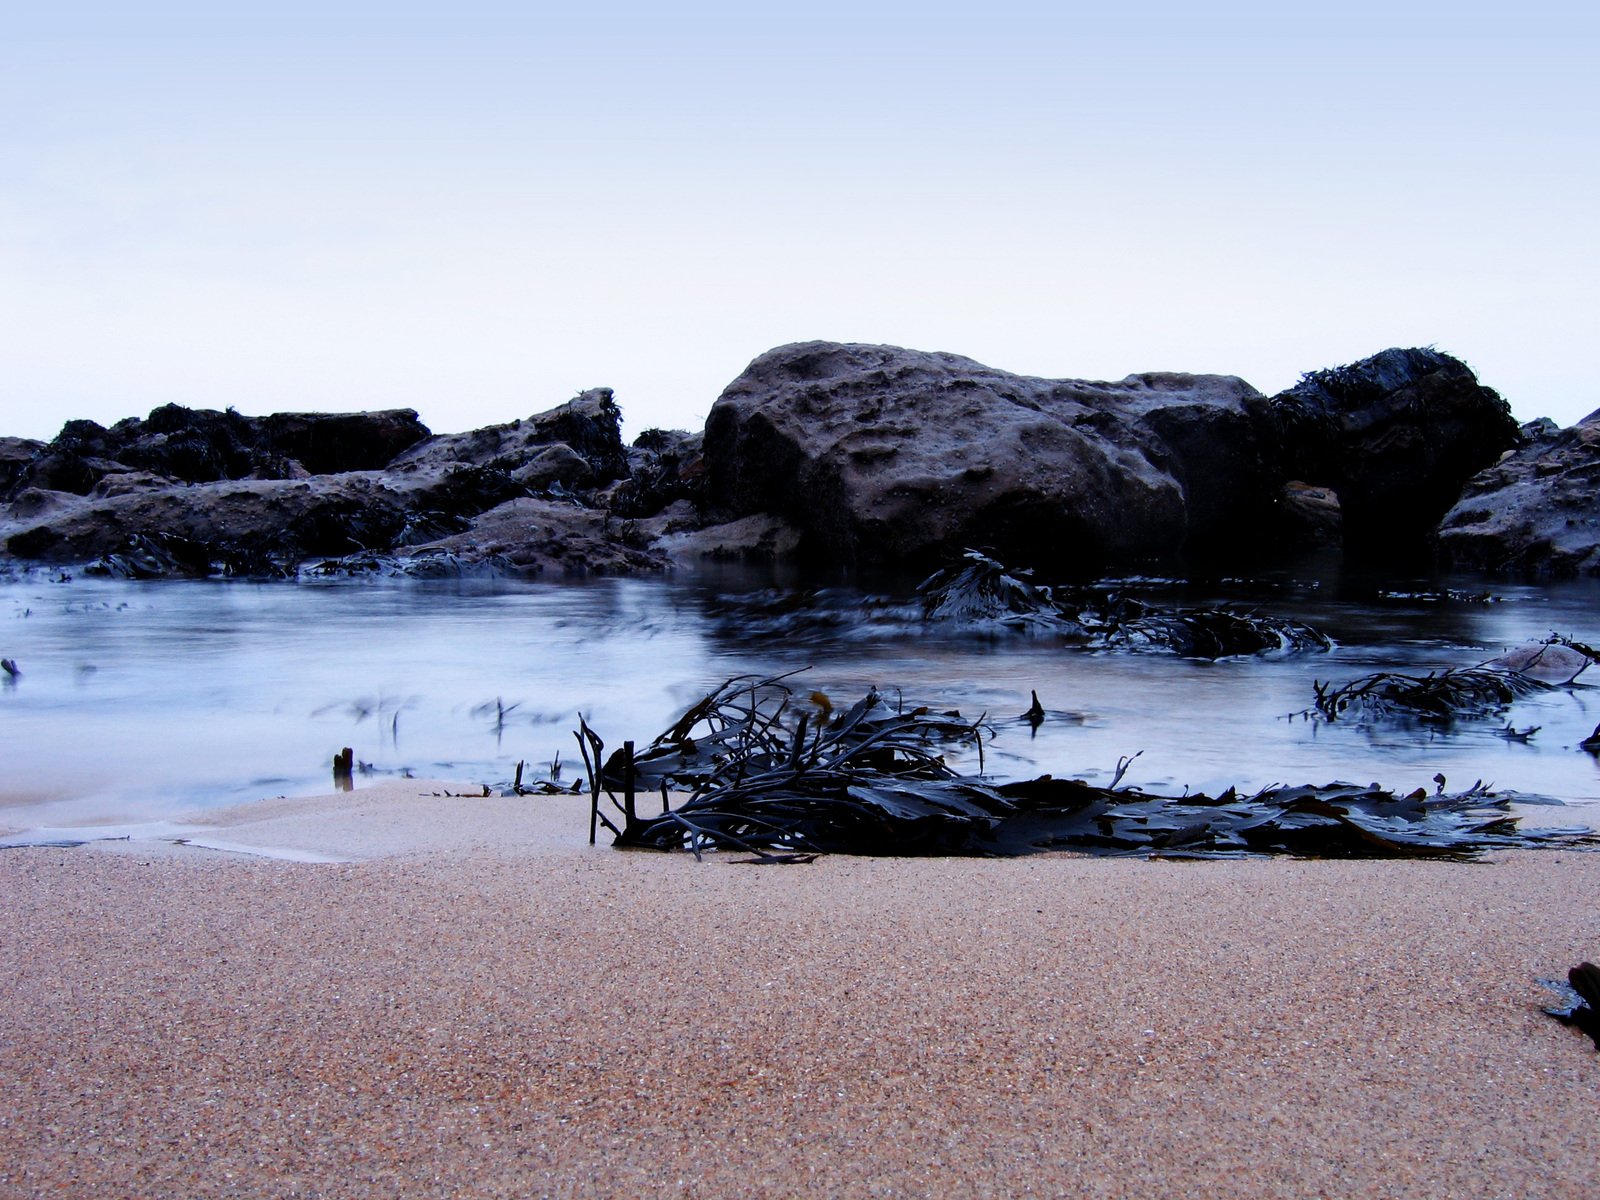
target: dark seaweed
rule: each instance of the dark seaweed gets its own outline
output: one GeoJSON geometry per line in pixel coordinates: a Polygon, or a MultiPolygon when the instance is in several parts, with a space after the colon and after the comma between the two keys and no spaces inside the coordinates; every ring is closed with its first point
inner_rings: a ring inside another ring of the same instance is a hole
{"type": "Polygon", "coordinates": [[[1392,672],[1377,672],[1337,686],[1315,681],[1314,713],[1329,721],[1403,716],[1438,721],[1499,716],[1518,698],[1548,688],[1545,684],[1514,671],[1487,666],[1448,669],[1419,676],[1392,672]]]}
{"type": "Polygon", "coordinates": [[[594,820],[612,830],[617,847],[741,851],[767,861],[826,853],[885,855],[1016,855],[1051,849],[1160,857],[1233,857],[1269,854],[1326,857],[1437,857],[1470,860],[1486,851],[1551,843],[1587,844],[1595,840],[1588,829],[1522,829],[1508,811],[1511,798],[1478,784],[1457,794],[1395,793],[1374,785],[1274,786],[1251,795],[1162,797],[1119,786],[1125,763],[1110,788],[1051,776],[1006,783],[950,770],[938,750],[953,741],[982,742],[986,726],[954,714],[888,704],[876,690],[832,718],[812,701],[799,701],[781,679],[735,679],[704,698],[639,754],[618,751],[606,759],[599,735],[582,723],[578,737],[590,775],[594,820]],[[638,792],[660,790],[661,813],[640,816],[638,792]],[[669,789],[690,793],[675,807],[669,806],[669,789]],[[609,797],[614,814],[601,811],[601,792],[609,797]]]}
{"type": "Polygon", "coordinates": [[[919,585],[924,620],[1052,633],[1087,646],[1158,650],[1207,659],[1278,652],[1327,651],[1333,644],[1323,633],[1301,622],[1232,607],[1162,609],[1135,598],[1122,586],[1049,587],[1033,583],[1029,571],[1014,571],[978,551],[966,551],[963,565],[945,568],[919,585]]]}

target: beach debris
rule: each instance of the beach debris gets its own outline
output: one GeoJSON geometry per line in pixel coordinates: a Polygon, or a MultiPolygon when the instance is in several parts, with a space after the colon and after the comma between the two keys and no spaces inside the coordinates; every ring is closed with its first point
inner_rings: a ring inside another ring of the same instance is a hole
{"type": "Polygon", "coordinates": [[[353,791],[354,756],[352,747],[345,747],[334,756],[333,763],[333,776],[335,788],[341,791],[353,791]]]}
{"type": "Polygon", "coordinates": [[[1376,785],[1271,786],[1253,794],[1157,796],[1121,784],[1137,754],[1121,757],[1110,787],[1047,775],[1009,783],[952,770],[940,751],[952,743],[981,742],[987,726],[956,713],[889,705],[876,689],[826,724],[813,727],[808,711],[796,714],[785,678],[740,677],[710,693],[639,753],[630,741],[607,759],[602,739],[581,719],[577,735],[591,783],[591,842],[602,823],[622,848],[739,851],[764,862],[785,856],[833,853],[880,855],[1020,855],[1048,849],[1152,857],[1216,858],[1276,854],[1317,857],[1437,857],[1468,860],[1491,850],[1551,844],[1595,844],[1588,828],[1524,829],[1508,810],[1513,797],[1478,784],[1455,794],[1395,793],[1376,785]],[[660,788],[661,813],[641,815],[637,794],[660,788]],[[674,807],[670,792],[687,793],[674,807]]]}
{"type": "Polygon", "coordinates": [[[1518,672],[1486,666],[1450,668],[1420,676],[1395,672],[1377,672],[1337,686],[1314,680],[1315,702],[1304,715],[1315,715],[1327,721],[1380,719],[1400,717],[1447,722],[1461,718],[1500,716],[1517,699],[1550,686],[1518,672]]]}
{"type": "Polygon", "coordinates": [[[1588,961],[1569,970],[1567,981],[1539,979],[1535,981],[1556,995],[1561,1003],[1543,1008],[1545,1013],[1567,1024],[1574,1026],[1591,1038],[1600,1050],[1600,968],[1588,961]]]}
{"type": "Polygon", "coordinates": [[[1597,724],[1595,730],[1579,744],[1582,749],[1595,753],[1600,753],[1600,724],[1597,724]]]}
{"type": "Polygon", "coordinates": [[[1046,718],[1046,713],[1040,701],[1036,690],[1031,690],[1031,704],[1028,710],[1022,714],[1020,719],[1028,723],[1036,729],[1046,718]]]}
{"type": "Polygon", "coordinates": [[[1153,610],[1119,623],[1105,635],[1108,645],[1160,649],[1188,657],[1216,659],[1230,656],[1312,651],[1323,652],[1332,648],[1332,641],[1310,625],[1291,619],[1226,608],[1195,608],[1172,611],[1153,610]]]}
{"type": "Polygon", "coordinates": [[[519,760],[516,765],[514,778],[510,788],[502,791],[501,796],[554,795],[572,795],[581,793],[581,787],[576,783],[568,785],[561,782],[561,759],[558,751],[550,765],[547,778],[525,784],[523,778],[526,765],[525,760],[519,760]]]}
{"type": "Polygon", "coordinates": [[[1049,633],[1088,647],[1162,651],[1188,657],[1212,659],[1232,656],[1327,651],[1333,646],[1330,638],[1303,622],[1230,607],[1162,609],[1130,596],[1127,583],[1050,588],[1033,583],[1029,572],[1011,569],[977,550],[967,550],[963,565],[947,568],[929,577],[918,587],[924,621],[958,623],[970,628],[1049,633]]]}
{"type": "MultiPolygon", "coordinates": [[[[1516,700],[1531,694],[1573,684],[1600,654],[1557,633],[1539,643],[1520,647],[1474,665],[1416,675],[1396,672],[1376,672],[1339,685],[1314,681],[1314,706],[1295,715],[1324,719],[1365,721],[1401,718],[1438,722],[1501,716],[1516,700]]],[[[1540,727],[1517,731],[1509,722],[1499,736],[1525,743],[1540,727]]]]}
{"type": "Polygon", "coordinates": [[[1525,744],[1529,743],[1533,737],[1542,727],[1538,726],[1530,726],[1521,730],[1516,729],[1509,721],[1506,726],[1497,732],[1497,736],[1510,742],[1515,742],[1525,744]]]}
{"type": "Polygon", "coordinates": [[[8,658],[4,658],[0,660],[0,671],[3,671],[8,680],[14,680],[20,677],[22,673],[13,659],[8,658]]]}
{"type": "Polygon", "coordinates": [[[1501,597],[1488,592],[1471,592],[1452,588],[1412,591],[1381,588],[1374,593],[1377,601],[1417,604],[1461,604],[1484,605],[1501,602],[1501,597]]]}
{"type": "Polygon", "coordinates": [[[497,747],[502,745],[509,719],[522,705],[520,701],[506,704],[502,697],[497,696],[493,702],[487,702],[474,706],[471,710],[471,715],[477,718],[493,717],[490,728],[495,735],[497,747]]]}
{"type": "Polygon", "coordinates": [[[1011,570],[992,558],[971,548],[963,553],[964,564],[945,568],[928,577],[918,587],[924,621],[955,621],[966,625],[1040,630],[1087,638],[1087,630],[1068,615],[1067,606],[1058,601],[1052,588],[1033,584],[1030,570],[1011,570]]]}

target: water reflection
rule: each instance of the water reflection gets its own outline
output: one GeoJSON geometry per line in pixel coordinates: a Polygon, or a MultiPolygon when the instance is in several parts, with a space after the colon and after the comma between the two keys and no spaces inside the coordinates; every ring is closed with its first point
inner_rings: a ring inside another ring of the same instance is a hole
{"type": "Polygon", "coordinates": [[[1067,647],[1052,637],[971,636],[922,624],[909,579],[795,589],[729,572],[698,577],[527,585],[498,581],[255,583],[24,580],[0,585],[0,655],[18,665],[0,692],[0,823],[9,827],[159,818],[192,806],[325,790],[335,754],[353,748],[352,786],[375,775],[434,775],[503,787],[518,764],[570,759],[579,713],[610,741],[647,740],[728,676],[806,670],[806,687],[848,705],[870,686],[995,722],[986,767],[1011,777],[1047,771],[1108,783],[1120,760],[1141,752],[1125,782],[1164,792],[1352,780],[1408,790],[1446,774],[1452,788],[1482,780],[1600,806],[1597,757],[1578,748],[1600,719],[1600,692],[1580,685],[1519,700],[1509,718],[1516,731],[1539,726],[1528,739],[1504,737],[1505,720],[1439,726],[1327,724],[1305,719],[1315,680],[1347,679],[1372,670],[1423,671],[1467,665],[1556,630],[1593,642],[1600,590],[1592,581],[1544,588],[1494,584],[1492,604],[1447,595],[1434,580],[1417,587],[1284,578],[1262,584],[1153,589],[1174,606],[1222,598],[1318,625],[1337,642],[1330,654],[1213,662],[1067,647]],[[1036,691],[1045,719],[1022,721],[1036,691]]]}

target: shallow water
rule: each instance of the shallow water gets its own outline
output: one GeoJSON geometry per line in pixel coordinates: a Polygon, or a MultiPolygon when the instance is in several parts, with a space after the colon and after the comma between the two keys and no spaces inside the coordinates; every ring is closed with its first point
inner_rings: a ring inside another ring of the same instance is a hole
{"type": "MultiPolygon", "coordinates": [[[[1332,653],[1201,662],[1158,653],[1088,652],[1046,637],[964,635],[920,624],[908,590],[833,588],[794,598],[741,575],[526,584],[506,581],[268,583],[59,581],[42,576],[0,584],[0,656],[14,660],[22,674],[0,686],[0,829],[158,820],[195,807],[330,790],[332,755],[349,745],[374,779],[404,773],[507,786],[520,759],[534,779],[557,757],[572,780],[580,711],[609,743],[647,742],[693,700],[731,675],[810,669],[796,682],[848,705],[871,684],[914,701],[992,718],[985,767],[1006,778],[1049,772],[1109,783],[1120,757],[1139,753],[1123,781],[1159,793],[1351,779],[1409,791],[1445,774],[1453,791],[1478,779],[1576,806],[1541,823],[1600,822],[1600,764],[1576,745],[1600,722],[1600,689],[1578,686],[1519,700],[1508,716],[1515,728],[1541,727],[1526,743],[1500,737],[1507,720],[1461,722],[1453,727],[1332,725],[1289,716],[1312,705],[1314,679],[1341,681],[1378,669],[1416,672],[1469,664],[1555,631],[1600,644],[1600,585],[1590,581],[1539,587],[1454,579],[1454,587],[1493,594],[1494,603],[1379,597],[1371,587],[1332,580],[1289,581],[1247,594],[1251,607],[1312,622],[1337,641],[1332,653]],[[1035,688],[1050,715],[1036,732],[1017,719],[1035,688]]],[[[1173,605],[1247,596],[1224,588],[1146,597],[1173,605]]]]}

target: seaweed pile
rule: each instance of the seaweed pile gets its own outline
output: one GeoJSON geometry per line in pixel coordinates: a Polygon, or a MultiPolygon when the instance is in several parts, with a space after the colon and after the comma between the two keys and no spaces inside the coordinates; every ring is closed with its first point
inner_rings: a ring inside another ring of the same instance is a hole
{"type": "Polygon", "coordinates": [[[982,552],[967,550],[963,564],[939,571],[919,585],[924,621],[959,622],[970,627],[1049,632],[1086,646],[1157,650],[1205,659],[1282,652],[1327,651],[1333,644],[1324,634],[1303,622],[1229,607],[1162,609],[1130,596],[1125,588],[1106,585],[1055,587],[1034,584],[1028,571],[1010,569],[982,552]]]}
{"type": "Polygon", "coordinates": [[[1118,786],[1131,759],[1124,759],[1108,788],[1051,776],[1005,783],[952,771],[938,750],[953,742],[982,742],[987,726],[954,713],[889,705],[875,689],[842,714],[813,697],[799,699],[783,680],[741,677],[708,694],[639,754],[629,744],[605,758],[603,741],[582,721],[577,735],[591,783],[591,841],[598,823],[612,831],[616,847],[690,851],[727,850],[752,854],[758,862],[806,861],[822,852],[874,855],[1017,855],[1046,850],[1071,850],[1096,854],[1204,858],[1275,854],[1327,857],[1435,857],[1470,859],[1488,850],[1595,841],[1589,829],[1522,829],[1508,810],[1512,797],[1476,785],[1456,794],[1396,794],[1374,785],[1274,786],[1251,795],[1161,797],[1118,786]],[[661,792],[661,812],[640,814],[641,790],[661,792]],[[688,793],[673,807],[671,791],[688,793]]]}
{"type": "Polygon", "coordinates": [[[1443,723],[1502,715],[1516,700],[1528,695],[1573,683],[1596,659],[1593,649],[1554,633],[1551,638],[1539,644],[1514,650],[1473,666],[1440,670],[1421,675],[1379,671],[1339,685],[1314,681],[1315,701],[1305,713],[1327,720],[1375,720],[1405,718],[1443,723]]]}
{"type": "Polygon", "coordinates": [[[1337,686],[1315,681],[1315,712],[1326,720],[1406,717],[1447,722],[1462,718],[1499,716],[1518,698],[1545,689],[1547,685],[1509,670],[1481,667],[1447,669],[1422,675],[1380,671],[1337,686]]]}

